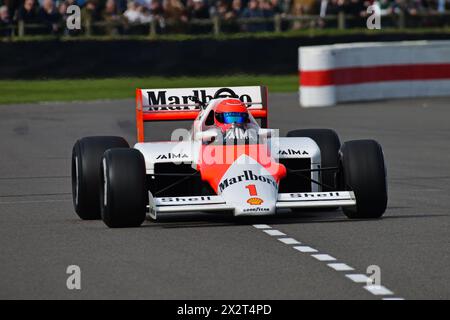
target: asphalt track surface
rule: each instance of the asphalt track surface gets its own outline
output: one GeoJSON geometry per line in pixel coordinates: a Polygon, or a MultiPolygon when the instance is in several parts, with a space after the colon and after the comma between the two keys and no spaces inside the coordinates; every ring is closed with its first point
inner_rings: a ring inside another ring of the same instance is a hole
{"type": "MultiPolygon", "coordinates": [[[[340,212],[307,212],[300,214],[287,213],[264,219],[239,219],[219,214],[172,215],[159,222],[148,221],[139,229],[108,229],[101,221],[81,222],[75,214],[71,203],[70,158],[72,145],[78,137],[90,135],[122,135],[131,143],[135,143],[134,100],[81,103],[61,103],[0,106],[0,298],[55,298],[218,299],[380,299],[384,297],[399,297],[407,299],[450,299],[450,99],[399,100],[343,105],[335,108],[299,109],[296,94],[271,94],[270,99],[270,125],[284,133],[289,129],[315,127],[334,128],[343,139],[376,138],[384,147],[389,179],[389,207],[383,219],[374,221],[350,221],[340,212]],[[346,274],[365,274],[368,265],[378,265],[381,270],[381,285],[391,291],[393,295],[376,295],[365,289],[365,284],[352,281],[346,274]],[[68,290],[66,286],[66,267],[77,264],[81,269],[81,290],[68,290]],[[328,263],[343,263],[355,269],[350,271],[335,271],[328,263]],[[312,247],[321,255],[315,258],[312,253],[297,251],[294,246],[312,247]],[[293,238],[302,244],[284,243],[278,238],[293,238]],[[256,229],[255,224],[266,224],[273,229],[256,229]]],[[[177,123],[148,126],[150,138],[165,140],[177,123]]]]}

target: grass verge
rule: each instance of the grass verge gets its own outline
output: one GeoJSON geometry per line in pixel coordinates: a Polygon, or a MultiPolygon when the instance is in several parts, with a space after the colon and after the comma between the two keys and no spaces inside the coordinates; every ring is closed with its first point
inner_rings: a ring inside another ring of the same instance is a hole
{"type": "Polygon", "coordinates": [[[113,99],[134,98],[136,88],[162,88],[195,87],[235,86],[254,85],[265,85],[269,87],[269,92],[295,92],[298,88],[298,76],[294,75],[271,76],[267,75],[237,75],[235,76],[211,77],[178,77],[174,78],[160,77],[132,78],[90,79],[82,79],[70,80],[66,79],[58,80],[0,80],[0,104],[29,103],[57,101],[78,101],[108,99],[113,99]]]}
{"type": "Polygon", "coordinates": [[[17,37],[10,39],[4,39],[3,42],[36,41],[53,41],[57,40],[62,41],[102,41],[119,40],[127,41],[131,40],[142,41],[178,41],[197,40],[212,39],[222,41],[240,39],[260,39],[283,38],[298,38],[307,37],[328,36],[332,37],[337,36],[347,36],[352,35],[371,36],[403,34],[408,35],[420,35],[424,36],[428,35],[441,34],[443,35],[450,34],[450,27],[444,27],[442,28],[412,28],[408,29],[394,28],[384,28],[381,30],[369,30],[365,28],[343,29],[336,29],[332,28],[328,29],[309,29],[293,30],[281,32],[266,32],[248,33],[244,32],[233,34],[220,33],[218,36],[211,33],[207,34],[194,35],[188,34],[165,34],[152,37],[148,35],[129,35],[109,36],[105,35],[99,36],[85,36],[83,35],[75,37],[65,36],[40,35],[17,37]]]}

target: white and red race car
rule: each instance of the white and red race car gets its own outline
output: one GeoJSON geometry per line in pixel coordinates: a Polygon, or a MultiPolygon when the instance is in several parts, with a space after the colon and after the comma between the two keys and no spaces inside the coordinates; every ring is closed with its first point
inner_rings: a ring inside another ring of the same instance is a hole
{"type": "Polygon", "coordinates": [[[276,214],[280,209],[327,208],[342,207],[345,214],[350,218],[380,218],[385,211],[387,204],[386,171],[382,149],[378,143],[372,140],[358,140],[345,142],[341,145],[336,132],[328,129],[302,129],[289,132],[287,137],[279,137],[276,130],[267,129],[268,108],[266,87],[230,87],[226,88],[154,89],[136,89],[137,142],[132,149],[123,138],[105,136],[85,137],[74,143],[72,159],[72,179],[73,199],[75,210],[81,219],[102,219],[108,227],[136,227],[141,225],[147,216],[154,220],[167,213],[202,212],[224,211],[239,216],[259,216],[276,214]],[[232,123],[224,134],[214,126],[214,117],[218,105],[226,99],[240,99],[247,107],[248,116],[243,127],[232,123]],[[173,133],[171,141],[157,142],[144,142],[144,123],[154,121],[169,121],[174,120],[195,120],[190,130],[179,130],[173,133]]]}

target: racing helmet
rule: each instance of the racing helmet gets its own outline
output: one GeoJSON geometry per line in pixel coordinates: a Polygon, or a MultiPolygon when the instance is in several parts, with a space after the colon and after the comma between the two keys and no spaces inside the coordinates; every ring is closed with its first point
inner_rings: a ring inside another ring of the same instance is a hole
{"type": "Polygon", "coordinates": [[[228,98],[230,99],[225,99],[219,102],[215,108],[215,118],[214,116],[215,125],[223,130],[227,130],[229,128],[234,125],[239,125],[243,126],[249,122],[249,114],[246,106],[241,100],[234,98],[228,98]]]}

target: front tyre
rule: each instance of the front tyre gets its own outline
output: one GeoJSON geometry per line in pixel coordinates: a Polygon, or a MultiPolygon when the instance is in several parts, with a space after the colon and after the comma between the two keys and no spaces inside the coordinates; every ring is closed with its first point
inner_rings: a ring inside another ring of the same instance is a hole
{"type": "Polygon", "coordinates": [[[102,156],[107,149],[114,148],[129,148],[128,143],[122,137],[108,136],[95,136],[79,139],[75,144],[72,153],[72,191],[74,208],[79,217],[84,220],[91,220],[100,219],[100,207],[99,203],[100,199],[100,167],[102,156]]]}
{"type": "Polygon", "coordinates": [[[111,228],[139,227],[144,221],[146,216],[146,207],[148,203],[148,199],[146,183],[146,171],[144,158],[141,152],[135,149],[110,149],[104,153],[101,166],[101,171],[102,183],[100,187],[101,209],[101,215],[102,219],[107,226],[111,228]]]}
{"type": "Polygon", "coordinates": [[[384,162],[384,158],[381,146],[375,140],[356,140],[345,142],[342,146],[339,153],[340,159],[340,170],[338,176],[339,187],[343,190],[352,190],[355,194],[357,206],[351,207],[344,207],[343,210],[347,217],[352,218],[361,219],[380,218],[384,213],[387,206],[387,193],[386,170],[384,162]]]}

